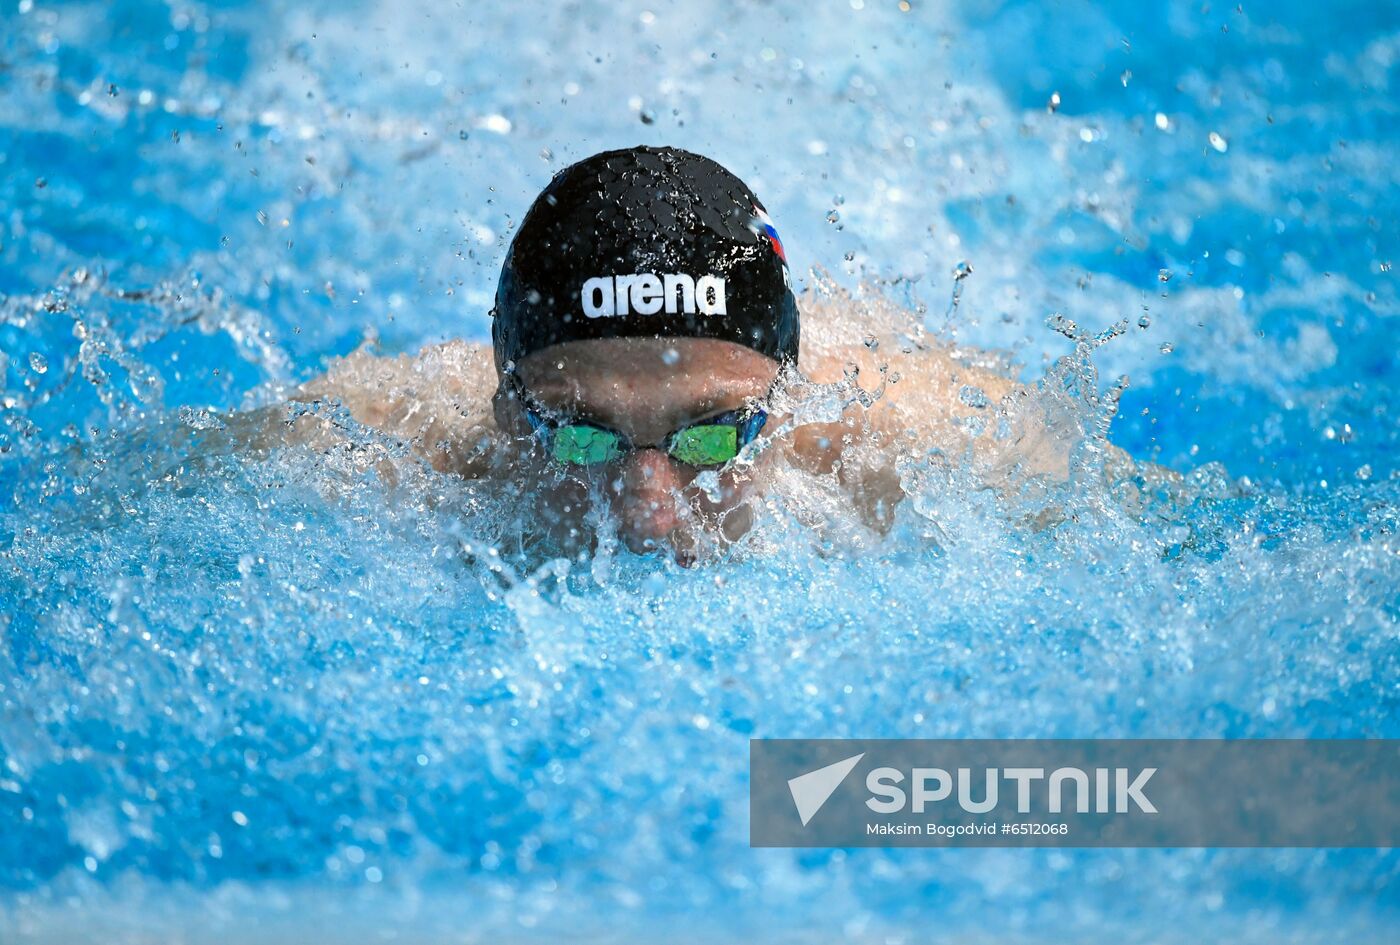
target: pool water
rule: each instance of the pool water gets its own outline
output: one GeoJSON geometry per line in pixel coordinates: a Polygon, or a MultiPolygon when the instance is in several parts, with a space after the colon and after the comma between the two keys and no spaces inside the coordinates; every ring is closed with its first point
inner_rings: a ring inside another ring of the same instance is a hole
{"type": "Polygon", "coordinates": [[[1393,942],[1400,919],[1400,858],[1391,850],[751,850],[746,842],[750,737],[1399,737],[1400,433],[1400,245],[1400,4],[1371,2],[1250,4],[770,2],[727,13],[701,3],[3,3],[0,24],[0,939],[6,942],[687,940],[1393,942]],[[515,223],[552,172],[590,152],[638,143],[673,144],[715,156],[764,197],[813,310],[855,327],[899,311],[949,344],[1003,352],[1075,439],[1070,481],[1035,496],[984,491],[964,464],[901,456],[905,501],[888,535],[869,534],[802,482],[733,557],[691,571],[605,547],[587,561],[522,561],[503,550],[509,497],[426,470],[393,441],[350,423],[352,446],[329,453],[239,447],[235,412],[269,406],[361,343],[395,354],[454,337],[486,339],[497,269],[515,223]],[[1103,476],[1104,440],[1186,475],[1180,490],[1143,499],[1103,476]],[[799,523],[804,503],[832,520],[819,539],[799,523]],[[1026,523],[1053,506],[1050,528],[1026,523]]]}

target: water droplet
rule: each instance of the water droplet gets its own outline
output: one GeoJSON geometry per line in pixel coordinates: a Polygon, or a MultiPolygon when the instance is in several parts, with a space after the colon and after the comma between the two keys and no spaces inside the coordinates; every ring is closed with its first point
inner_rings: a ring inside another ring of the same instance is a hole
{"type": "Polygon", "coordinates": [[[227,426],[221,419],[210,411],[197,409],[186,405],[179,408],[177,415],[180,422],[193,430],[201,431],[215,429],[223,429],[227,426]]]}
{"type": "Polygon", "coordinates": [[[1047,327],[1072,340],[1079,340],[1079,330],[1076,323],[1061,313],[1055,312],[1046,318],[1047,327]]]}
{"type": "Polygon", "coordinates": [[[980,388],[970,385],[963,385],[959,391],[959,400],[967,406],[980,409],[986,408],[989,403],[986,393],[980,388]]]}
{"type": "Polygon", "coordinates": [[[1219,153],[1225,153],[1228,149],[1228,143],[1226,139],[1217,132],[1213,131],[1209,133],[1208,139],[1211,147],[1219,153]]]}
{"type": "Polygon", "coordinates": [[[1389,272],[1392,267],[1392,262],[1388,260],[1380,263],[1380,272],[1389,272]]]}
{"type": "Polygon", "coordinates": [[[680,358],[679,353],[676,348],[667,348],[662,354],[662,362],[668,366],[673,366],[678,363],[680,358]]]}
{"type": "Polygon", "coordinates": [[[37,374],[41,375],[46,373],[48,369],[48,363],[46,357],[37,352],[32,352],[29,356],[29,364],[31,369],[37,374]]]}
{"type": "Polygon", "coordinates": [[[459,139],[464,141],[469,139],[469,133],[465,130],[460,130],[458,135],[459,139]]]}
{"type": "Polygon", "coordinates": [[[256,217],[260,225],[266,226],[269,218],[267,213],[262,210],[257,210],[256,217]]]}
{"type": "Polygon", "coordinates": [[[1046,106],[1049,113],[1053,114],[1057,111],[1061,104],[1061,97],[1059,91],[1053,91],[1046,106]]]}
{"type": "Polygon", "coordinates": [[[1160,346],[1159,350],[1163,355],[1171,354],[1174,350],[1174,345],[1170,342],[1165,342],[1160,346]]]}
{"type": "Polygon", "coordinates": [[[654,114],[648,110],[644,109],[639,112],[640,119],[643,124],[650,125],[654,124],[656,119],[654,114]]]}
{"type": "Polygon", "coordinates": [[[1355,477],[1361,481],[1369,481],[1374,473],[1370,464],[1364,464],[1355,471],[1355,477]]]}
{"type": "Polygon", "coordinates": [[[1125,70],[1120,77],[1121,84],[1125,88],[1127,87],[1132,77],[1132,73],[1131,70],[1125,70]]]}
{"type": "Polygon", "coordinates": [[[1157,129],[1164,132],[1170,132],[1172,129],[1172,123],[1169,117],[1165,113],[1157,112],[1155,116],[1154,122],[1157,129]]]}
{"type": "Polygon", "coordinates": [[[954,267],[953,274],[954,280],[959,282],[965,279],[972,274],[973,268],[971,264],[966,261],[961,261],[954,267]]]}
{"type": "Polygon", "coordinates": [[[509,119],[500,114],[493,114],[484,117],[477,122],[477,127],[494,133],[503,135],[508,134],[512,131],[513,125],[509,119]]]}
{"type": "Polygon", "coordinates": [[[840,214],[834,209],[829,211],[826,217],[827,222],[834,224],[840,222],[840,214]]]}
{"type": "Polygon", "coordinates": [[[1150,327],[1151,321],[1150,317],[1144,313],[1137,321],[1138,326],[1142,329],[1146,329],[1150,327]]]}
{"type": "Polygon", "coordinates": [[[1159,282],[1164,283],[1169,282],[1173,275],[1172,271],[1164,268],[1165,269],[1159,269],[1158,276],[1159,282]]]}
{"type": "Polygon", "coordinates": [[[46,178],[42,177],[38,177],[35,181],[35,185],[34,186],[38,189],[42,189],[47,186],[47,182],[46,178]]]}

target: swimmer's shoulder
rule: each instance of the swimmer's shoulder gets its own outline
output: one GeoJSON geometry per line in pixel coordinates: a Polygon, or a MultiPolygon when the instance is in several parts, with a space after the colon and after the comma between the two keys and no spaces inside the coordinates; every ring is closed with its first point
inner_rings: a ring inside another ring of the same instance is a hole
{"type": "Polygon", "coordinates": [[[385,434],[408,441],[437,469],[472,477],[479,474],[496,431],[489,401],[497,383],[491,349],[481,343],[457,339],[425,346],[417,352],[383,356],[364,346],[329,363],[325,373],[301,386],[289,399],[301,402],[330,402],[344,407],[357,422],[385,434]]]}
{"type": "Polygon", "coordinates": [[[445,342],[427,345],[416,352],[382,356],[366,344],[346,355],[332,359],[323,374],[301,386],[293,398],[301,400],[331,392],[367,391],[398,394],[412,392],[421,387],[445,386],[455,391],[496,385],[491,349],[483,343],[454,339],[445,342]]]}

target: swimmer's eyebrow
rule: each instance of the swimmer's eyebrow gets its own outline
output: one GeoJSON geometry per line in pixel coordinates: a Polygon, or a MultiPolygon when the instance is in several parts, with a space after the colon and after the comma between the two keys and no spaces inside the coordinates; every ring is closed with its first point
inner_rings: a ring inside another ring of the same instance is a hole
{"type": "MultiPolygon", "coordinates": [[[[737,386],[733,389],[708,393],[691,401],[671,404],[664,410],[655,410],[652,415],[678,418],[683,423],[731,411],[740,407],[758,396],[746,388],[741,390],[737,386]]],[[[587,403],[577,400],[561,401],[561,408],[581,417],[593,416],[603,420],[625,411],[631,413],[634,409],[619,403],[587,403]]]]}

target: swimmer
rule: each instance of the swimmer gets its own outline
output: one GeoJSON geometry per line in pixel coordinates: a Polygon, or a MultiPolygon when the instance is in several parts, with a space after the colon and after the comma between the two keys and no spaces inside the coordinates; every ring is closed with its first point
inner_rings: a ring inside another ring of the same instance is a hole
{"type": "MultiPolygon", "coordinates": [[[[1064,477],[1069,447],[1045,419],[1016,413],[1027,390],[1010,378],[923,339],[874,351],[868,339],[880,326],[849,328],[823,323],[804,333],[783,244],[760,200],[741,180],[709,158],[673,148],[636,147],[594,155],[558,173],[525,215],[502,265],[493,314],[492,347],[454,340],[394,359],[357,351],[296,392],[295,401],[341,404],[356,421],[407,442],[436,469],[465,477],[505,479],[530,500],[540,538],[561,551],[588,548],[603,521],[632,552],[670,552],[680,564],[693,564],[703,549],[738,541],[754,521],[755,502],[772,484],[779,463],[831,479],[873,528],[887,528],[902,492],[892,458],[903,446],[976,457],[989,483],[1016,473],[1064,477]],[[850,393],[833,411],[797,422],[792,407],[821,384],[850,393]],[[994,438],[963,421],[986,413],[989,403],[1018,424],[1014,435],[994,438]],[[879,394],[850,385],[853,376],[879,394]]],[[[327,433],[312,413],[296,422],[304,439],[327,433]]]]}

